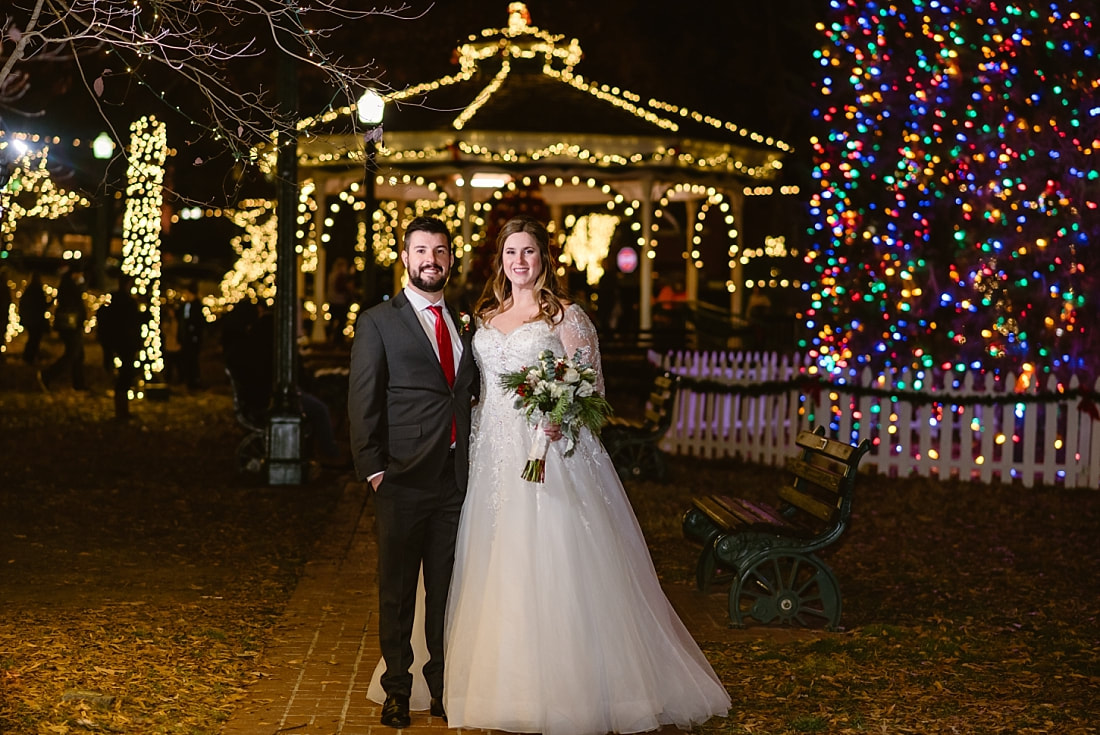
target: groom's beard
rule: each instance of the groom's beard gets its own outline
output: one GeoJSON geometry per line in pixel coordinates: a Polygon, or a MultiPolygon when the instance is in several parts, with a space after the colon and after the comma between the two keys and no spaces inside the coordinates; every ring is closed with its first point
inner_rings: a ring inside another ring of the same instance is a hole
{"type": "Polygon", "coordinates": [[[412,284],[422,291],[430,293],[434,293],[442,291],[448,279],[449,273],[440,268],[429,266],[421,266],[416,272],[409,271],[409,279],[412,284]],[[429,271],[426,275],[425,270],[429,271]]]}

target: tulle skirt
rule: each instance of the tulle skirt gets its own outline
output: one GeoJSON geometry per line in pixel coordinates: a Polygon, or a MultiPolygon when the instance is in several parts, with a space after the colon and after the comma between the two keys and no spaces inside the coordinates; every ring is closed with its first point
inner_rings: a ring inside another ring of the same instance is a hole
{"type": "Polygon", "coordinates": [[[547,457],[545,484],[529,483],[520,479],[531,432],[517,414],[517,422],[482,422],[471,458],[472,474],[459,529],[455,569],[448,603],[444,699],[450,726],[565,735],[642,732],[670,724],[685,728],[727,711],[731,701],[713,670],[663,594],[639,525],[608,455],[597,439],[585,431],[571,457],[562,457],[565,441],[554,442],[547,457]]]}

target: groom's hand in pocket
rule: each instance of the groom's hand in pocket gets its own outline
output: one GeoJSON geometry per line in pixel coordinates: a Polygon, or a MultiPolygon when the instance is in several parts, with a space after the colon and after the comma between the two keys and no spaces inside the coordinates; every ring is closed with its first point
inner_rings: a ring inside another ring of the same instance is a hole
{"type": "Polygon", "coordinates": [[[384,473],[379,473],[368,478],[368,483],[370,484],[373,491],[377,492],[380,485],[383,479],[384,473]]]}

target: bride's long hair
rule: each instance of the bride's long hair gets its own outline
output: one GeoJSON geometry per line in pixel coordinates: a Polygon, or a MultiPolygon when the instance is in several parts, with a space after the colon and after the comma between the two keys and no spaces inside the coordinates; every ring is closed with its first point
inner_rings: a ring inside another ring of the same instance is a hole
{"type": "Polygon", "coordinates": [[[537,219],[524,215],[520,215],[509,220],[502,228],[497,238],[492,277],[487,283],[475,308],[475,315],[485,323],[512,304],[512,286],[503,270],[503,246],[508,237],[521,232],[529,234],[537,244],[541,266],[541,270],[535,284],[536,296],[539,306],[539,318],[553,325],[561,319],[568,301],[555,272],[549,246],[550,238],[547,228],[537,219]]]}

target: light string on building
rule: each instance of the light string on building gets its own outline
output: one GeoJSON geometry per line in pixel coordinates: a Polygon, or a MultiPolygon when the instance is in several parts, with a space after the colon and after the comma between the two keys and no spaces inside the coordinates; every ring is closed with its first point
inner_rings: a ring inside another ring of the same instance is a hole
{"type": "MultiPolygon", "coordinates": [[[[680,106],[641,96],[617,86],[594,82],[572,71],[584,55],[578,40],[549,33],[532,24],[525,4],[515,2],[509,10],[509,24],[503,28],[486,28],[455,50],[460,72],[382,95],[386,104],[418,101],[434,91],[473,80],[487,61],[500,56],[502,66],[466,107],[458,111],[450,126],[457,131],[465,130],[513,70],[513,59],[543,59],[542,74],[646,121],[660,131],[679,132],[679,120],[688,119],[744,138],[753,143],[777,150],[755,166],[723,152],[703,156],[664,148],[626,153],[597,151],[585,145],[540,144],[521,149],[496,150],[459,140],[446,144],[399,151],[382,145],[377,152],[378,161],[427,163],[452,160],[456,149],[465,157],[487,163],[531,163],[556,158],[573,159],[592,165],[613,168],[649,164],[728,172],[751,178],[771,179],[782,167],[781,155],[794,150],[788,143],[680,106]]],[[[299,165],[305,167],[329,165],[341,162],[362,162],[365,153],[355,145],[343,150],[330,150],[318,153],[300,152],[299,165]]],[[[308,139],[317,127],[355,116],[358,106],[350,104],[299,120],[298,132],[308,139]]],[[[266,172],[274,171],[277,137],[269,147],[253,149],[251,157],[266,172]]]]}
{"type": "Polygon", "coordinates": [[[563,263],[571,264],[586,275],[586,282],[590,285],[597,285],[604,274],[603,264],[609,252],[611,243],[615,230],[620,222],[620,218],[612,214],[592,213],[577,217],[569,214],[564,223],[564,227],[568,231],[560,258],[563,263]]]}

